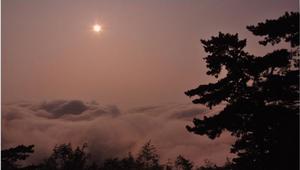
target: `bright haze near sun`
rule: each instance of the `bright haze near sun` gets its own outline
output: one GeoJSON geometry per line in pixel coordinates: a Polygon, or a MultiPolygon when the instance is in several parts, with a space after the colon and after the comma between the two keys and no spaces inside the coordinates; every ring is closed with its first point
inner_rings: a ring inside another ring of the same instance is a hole
{"type": "Polygon", "coordinates": [[[102,32],[102,26],[98,24],[94,24],[93,27],[93,31],[97,33],[102,32]]]}

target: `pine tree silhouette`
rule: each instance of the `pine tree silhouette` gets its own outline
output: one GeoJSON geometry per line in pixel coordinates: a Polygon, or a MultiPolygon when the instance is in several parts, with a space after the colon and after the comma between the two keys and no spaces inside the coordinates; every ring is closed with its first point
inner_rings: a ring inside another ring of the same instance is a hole
{"type": "Polygon", "coordinates": [[[194,127],[187,126],[188,131],[201,135],[206,135],[213,140],[226,130],[238,139],[232,147],[231,151],[239,156],[233,160],[231,168],[241,170],[285,170],[283,169],[295,170],[299,169],[299,70],[299,13],[290,12],[285,14],[277,19],[271,20],[267,20],[255,26],[249,26],[247,27],[253,34],[265,38],[259,43],[265,45],[269,44],[274,45],[279,43],[283,40],[291,45],[288,49],[279,49],[267,54],[263,56],[254,56],[245,51],[246,43],[246,39],[240,40],[237,33],[235,35],[219,33],[219,35],[208,40],[201,40],[205,50],[209,55],[204,58],[207,64],[208,70],[207,74],[213,76],[218,77],[222,71],[222,68],[226,69],[227,75],[223,78],[218,80],[218,82],[200,86],[184,93],[189,96],[199,96],[192,101],[197,104],[205,104],[210,108],[221,103],[225,103],[226,107],[219,113],[213,116],[200,119],[193,119],[194,127]]]}

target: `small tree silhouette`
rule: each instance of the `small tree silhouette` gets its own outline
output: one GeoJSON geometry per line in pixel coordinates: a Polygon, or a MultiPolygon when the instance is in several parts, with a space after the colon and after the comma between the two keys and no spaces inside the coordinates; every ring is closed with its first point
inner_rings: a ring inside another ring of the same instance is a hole
{"type": "Polygon", "coordinates": [[[192,170],[193,166],[194,166],[192,162],[189,160],[180,155],[176,158],[175,162],[175,166],[177,170],[192,170]]]}
{"type": "Polygon", "coordinates": [[[134,158],[130,152],[127,157],[126,157],[121,160],[122,164],[122,169],[125,170],[138,170],[138,166],[137,162],[134,158]]]}
{"type": "Polygon", "coordinates": [[[74,151],[70,143],[68,144],[62,144],[54,147],[52,155],[49,158],[45,160],[44,164],[42,165],[42,169],[48,170],[82,170],[86,169],[87,165],[87,161],[89,157],[85,150],[87,147],[86,143],[80,147],[77,147],[74,151]]]}
{"type": "Polygon", "coordinates": [[[141,169],[146,170],[161,170],[163,168],[159,163],[159,155],[157,154],[155,146],[151,144],[151,141],[148,141],[142,148],[139,153],[137,158],[137,162],[139,165],[141,169]]]}

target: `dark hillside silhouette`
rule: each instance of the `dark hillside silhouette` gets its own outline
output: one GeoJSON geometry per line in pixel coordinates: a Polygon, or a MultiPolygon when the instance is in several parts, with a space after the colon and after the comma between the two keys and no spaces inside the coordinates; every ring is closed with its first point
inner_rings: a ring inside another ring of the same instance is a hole
{"type": "Polygon", "coordinates": [[[205,117],[202,119],[194,119],[194,127],[187,126],[188,131],[201,135],[206,135],[213,140],[226,130],[238,138],[230,151],[238,155],[232,161],[231,169],[240,170],[299,170],[299,50],[299,13],[290,12],[285,14],[277,19],[271,20],[267,20],[254,26],[249,26],[246,28],[255,35],[265,38],[259,44],[266,45],[270,44],[274,45],[279,43],[283,40],[288,43],[290,47],[286,49],[278,49],[263,56],[254,56],[245,51],[246,39],[240,40],[238,35],[219,33],[219,35],[207,40],[201,40],[205,50],[209,55],[204,58],[207,64],[208,70],[207,74],[213,76],[218,77],[224,68],[227,72],[226,76],[215,83],[200,86],[194,89],[187,91],[185,94],[191,97],[199,96],[192,102],[196,104],[205,104],[210,108],[223,102],[227,104],[225,108],[219,113],[211,117],[205,117]]]}

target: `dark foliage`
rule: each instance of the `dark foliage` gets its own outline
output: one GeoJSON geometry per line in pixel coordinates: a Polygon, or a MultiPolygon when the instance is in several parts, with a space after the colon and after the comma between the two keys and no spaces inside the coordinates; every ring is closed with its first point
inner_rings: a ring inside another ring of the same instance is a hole
{"type": "Polygon", "coordinates": [[[213,163],[208,160],[205,160],[205,165],[202,166],[196,169],[197,170],[232,170],[232,164],[228,159],[224,166],[217,166],[217,165],[213,163]]]}
{"type": "Polygon", "coordinates": [[[135,158],[130,154],[128,156],[122,159],[117,158],[109,159],[105,160],[103,164],[100,169],[101,170],[138,170],[139,168],[139,166],[135,158]]]}
{"type": "Polygon", "coordinates": [[[11,170],[15,169],[19,167],[18,162],[24,160],[31,155],[34,151],[33,149],[34,145],[24,146],[25,145],[20,145],[14,148],[6,149],[1,151],[1,167],[6,170],[11,170]]]}
{"type": "Polygon", "coordinates": [[[144,145],[139,153],[137,158],[137,162],[139,166],[141,169],[150,170],[158,170],[162,169],[162,168],[159,163],[159,157],[157,153],[156,148],[151,144],[151,140],[144,145]]]}
{"type": "Polygon", "coordinates": [[[277,19],[270,20],[266,20],[266,22],[260,23],[259,22],[257,26],[248,26],[247,29],[251,31],[254,35],[260,36],[264,36],[264,40],[263,40],[259,42],[263,45],[267,45],[269,43],[274,44],[272,45],[279,43],[282,39],[290,43],[292,47],[298,46],[299,44],[299,13],[293,12],[289,13],[286,13],[282,16],[277,19]]]}
{"type": "Polygon", "coordinates": [[[87,161],[89,157],[85,150],[87,147],[86,143],[82,146],[75,149],[72,148],[71,144],[61,144],[63,145],[56,146],[53,150],[53,154],[40,165],[40,169],[47,170],[84,170],[88,168],[87,161]]]}
{"type": "Polygon", "coordinates": [[[246,40],[239,40],[238,35],[225,34],[221,33],[217,36],[210,39],[201,41],[208,56],[204,58],[207,64],[209,70],[206,74],[218,77],[222,71],[222,68],[226,69],[227,75],[215,83],[211,83],[206,85],[201,85],[197,88],[188,91],[184,94],[191,96],[199,96],[192,101],[197,104],[205,104],[210,108],[223,102],[227,104],[226,106],[219,114],[201,119],[194,119],[194,127],[187,126],[188,131],[201,135],[206,135],[212,139],[217,138],[224,130],[228,131],[238,139],[232,147],[231,151],[239,156],[233,160],[231,168],[241,170],[282,170],[287,169],[294,170],[298,170],[299,152],[299,79],[299,55],[298,51],[299,45],[299,13],[287,13],[275,20],[268,20],[255,26],[249,26],[247,27],[254,35],[263,36],[264,40],[259,42],[264,45],[270,43],[273,45],[283,40],[291,44],[290,49],[279,49],[267,54],[264,56],[253,56],[243,50],[246,45],[246,40]]]}
{"type": "Polygon", "coordinates": [[[192,162],[180,155],[179,155],[176,160],[175,162],[175,166],[177,170],[192,170],[193,166],[194,166],[192,162]]]}
{"type": "MultiPolygon", "coordinates": [[[[126,157],[120,158],[117,157],[113,158],[109,158],[97,163],[92,161],[93,160],[86,150],[87,146],[86,144],[80,147],[76,147],[76,149],[73,149],[71,144],[64,144],[55,146],[51,155],[42,162],[35,165],[23,166],[14,164],[16,159],[12,161],[14,166],[9,166],[5,165],[7,156],[2,157],[2,169],[9,170],[193,170],[194,164],[189,160],[180,155],[177,158],[173,163],[169,160],[164,164],[160,163],[159,156],[154,145],[149,141],[143,146],[135,158],[130,152],[126,157]]],[[[198,170],[205,168],[204,170],[222,170],[217,168],[221,168],[211,163],[197,169],[198,170]],[[216,168],[214,169],[206,169],[208,168],[216,168]]],[[[1,151],[7,155],[15,153],[15,148],[11,149],[1,151]]],[[[26,149],[30,148],[30,153],[34,152],[32,151],[33,145],[26,148],[26,149]]],[[[17,160],[23,160],[30,155],[26,155],[25,157],[21,156],[23,158],[17,160]]],[[[17,153],[27,153],[27,151],[21,150],[23,151],[17,153]]]]}

